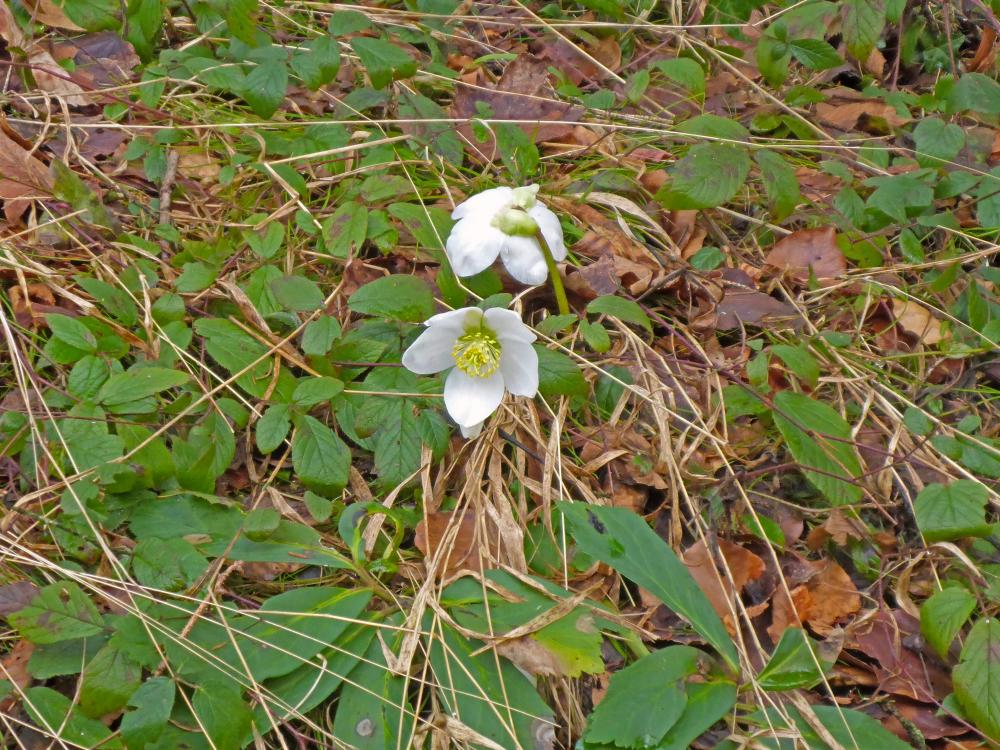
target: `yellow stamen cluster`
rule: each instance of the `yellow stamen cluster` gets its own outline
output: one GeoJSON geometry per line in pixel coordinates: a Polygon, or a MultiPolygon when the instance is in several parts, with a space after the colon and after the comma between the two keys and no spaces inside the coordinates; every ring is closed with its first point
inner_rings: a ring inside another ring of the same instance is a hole
{"type": "Polygon", "coordinates": [[[452,351],[457,366],[460,370],[473,377],[485,378],[490,376],[498,369],[500,362],[501,346],[494,332],[484,326],[467,332],[457,339],[452,351]]]}

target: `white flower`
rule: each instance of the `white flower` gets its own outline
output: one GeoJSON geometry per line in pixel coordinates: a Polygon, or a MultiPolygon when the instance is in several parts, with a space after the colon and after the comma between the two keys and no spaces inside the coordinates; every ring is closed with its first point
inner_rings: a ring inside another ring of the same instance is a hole
{"type": "Polygon", "coordinates": [[[459,276],[471,276],[488,268],[499,255],[511,276],[522,283],[536,285],[545,282],[548,272],[537,237],[540,230],[556,262],[565,259],[567,253],[559,220],[554,213],[536,199],[538,185],[519,188],[500,187],[484,191],[469,198],[454,209],[452,216],[457,222],[447,240],[446,251],[454,271],[459,276]]]}
{"type": "Polygon", "coordinates": [[[452,368],[445,381],[444,400],[447,411],[460,427],[465,438],[477,436],[484,421],[501,403],[505,390],[517,396],[533,397],[537,393],[539,377],[537,354],[531,344],[537,337],[521,320],[517,313],[508,309],[493,308],[483,311],[474,306],[436,315],[425,321],[426,329],[403,354],[402,364],[416,374],[432,374],[452,368]]]}

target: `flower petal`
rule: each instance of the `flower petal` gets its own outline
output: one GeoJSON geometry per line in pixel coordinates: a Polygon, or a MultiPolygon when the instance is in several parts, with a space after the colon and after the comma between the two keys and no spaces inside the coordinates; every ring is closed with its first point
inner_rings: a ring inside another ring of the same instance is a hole
{"type": "Polygon", "coordinates": [[[525,284],[534,285],[542,284],[547,279],[548,271],[536,238],[530,237],[507,236],[500,250],[500,256],[509,273],[518,281],[525,284]]]}
{"type": "Polygon", "coordinates": [[[539,381],[539,366],[537,353],[531,345],[526,343],[509,341],[504,344],[501,355],[500,370],[503,375],[505,387],[514,395],[533,397],[537,393],[539,381]]]}
{"type": "Polygon", "coordinates": [[[480,219],[476,214],[460,220],[453,228],[446,242],[446,251],[453,270],[460,277],[475,275],[489,267],[495,260],[501,249],[505,235],[485,221],[480,219]]]}
{"type": "Polygon", "coordinates": [[[557,216],[550,209],[538,202],[528,213],[537,223],[555,260],[560,261],[564,260],[567,254],[562,227],[557,216]]]}
{"type": "Polygon", "coordinates": [[[484,423],[483,421],[471,426],[459,425],[463,438],[469,439],[477,437],[481,433],[484,423]]]}
{"type": "Polygon", "coordinates": [[[509,187],[499,187],[483,191],[468,198],[457,206],[452,213],[452,218],[456,220],[482,212],[490,214],[489,218],[512,201],[513,197],[513,190],[509,187]]]}
{"type": "Polygon", "coordinates": [[[484,312],[486,323],[497,335],[498,340],[503,344],[509,341],[528,343],[535,341],[537,337],[533,331],[522,322],[520,315],[512,310],[501,308],[490,308],[484,312]]]}
{"type": "Polygon", "coordinates": [[[459,425],[467,428],[485,420],[499,405],[504,395],[504,378],[499,370],[487,378],[473,377],[455,367],[449,374],[446,380],[444,390],[444,401],[449,414],[459,425]]]}
{"type": "Polygon", "coordinates": [[[431,374],[439,372],[455,365],[455,360],[452,353],[458,334],[450,327],[440,327],[436,326],[427,328],[407,349],[402,355],[402,363],[405,368],[417,374],[431,374]]]}
{"type": "Polygon", "coordinates": [[[478,324],[483,316],[483,311],[476,307],[467,307],[434,315],[425,321],[427,327],[446,328],[454,331],[456,338],[464,333],[467,328],[478,324]]]}

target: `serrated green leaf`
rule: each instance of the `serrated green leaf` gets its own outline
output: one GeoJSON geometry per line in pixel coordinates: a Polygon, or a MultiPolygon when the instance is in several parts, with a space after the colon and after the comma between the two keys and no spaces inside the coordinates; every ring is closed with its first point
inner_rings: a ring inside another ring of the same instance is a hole
{"type": "Polygon", "coordinates": [[[96,337],[83,323],[76,319],[59,313],[46,313],[45,317],[54,338],[77,350],[91,354],[97,351],[98,342],[96,337]]]}
{"type": "Polygon", "coordinates": [[[198,719],[199,725],[212,740],[212,744],[215,750],[240,750],[251,726],[251,714],[238,689],[233,683],[220,678],[214,681],[204,680],[196,686],[192,703],[193,710],[198,719]]]}
{"type": "Polygon", "coordinates": [[[286,309],[297,312],[311,312],[323,306],[325,298],[322,291],[316,282],[303,276],[294,275],[273,279],[270,284],[270,288],[276,299],[286,309]]]}
{"type": "Polygon", "coordinates": [[[657,195],[657,200],[669,209],[695,209],[716,207],[725,203],[735,195],[745,183],[750,169],[750,160],[745,151],[737,147],[715,143],[704,143],[692,147],[687,154],[672,170],[672,179],[657,195]]]}
{"type": "Polygon", "coordinates": [[[299,406],[308,408],[331,400],[344,390],[344,383],[338,379],[326,376],[308,378],[301,380],[293,393],[293,402],[299,406]]]}
{"type": "Polygon", "coordinates": [[[47,737],[51,737],[79,748],[94,748],[99,747],[103,750],[122,750],[123,746],[120,739],[112,736],[111,730],[98,720],[85,717],[75,711],[73,702],[61,693],[47,687],[32,687],[25,690],[24,707],[31,719],[47,737]]]}
{"type": "Polygon", "coordinates": [[[955,112],[969,110],[986,114],[995,115],[1000,114],[1000,83],[990,77],[980,73],[970,72],[961,76],[949,93],[947,100],[950,111],[955,112]]]}
{"type": "Polygon", "coordinates": [[[271,117],[276,111],[284,99],[288,83],[288,71],[285,63],[278,61],[267,61],[259,64],[247,75],[241,95],[259,117],[266,119],[271,117]]]}
{"type": "Polygon", "coordinates": [[[143,748],[155,742],[162,733],[168,722],[174,705],[176,690],[173,680],[167,677],[150,677],[129,698],[128,705],[136,710],[126,712],[122,717],[120,725],[121,735],[129,748],[143,748]]]}
{"type": "Polygon", "coordinates": [[[669,79],[694,94],[703,96],[706,88],[706,82],[704,70],[696,61],[688,58],[676,57],[656,61],[652,67],[658,70],[669,79]]]}
{"type": "Polygon", "coordinates": [[[843,17],[841,26],[849,52],[857,61],[865,62],[880,37],[886,21],[884,0],[844,0],[842,7],[843,17]]]}
{"type": "Polygon", "coordinates": [[[973,480],[958,480],[946,485],[936,483],[928,485],[919,493],[914,501],[914,511],[918,526],[927,542],[947,541],[972,536],[983,536],[990,533],[991,528],[985,517],[985,508],[989,500],[989,492],[985,486],[973,480]]]}
{"type": "Polygon", "coordinates": [[[923,603],[920,610],[921,633],[939,656],[943,659],[947,659],[948,652],[956,636],[977,606],[976,597],[960,586],[950,586],[936,592],[923,603]]]}
{"type": "Polygon", "coordinates": [[[64,581],[51,584],[41,589],[28,606],[9,615],[7,620],[19,631],[23,637],[36,644],[48,644],[101,634],[104,626],[103,619],[93,603],[74,582],[64,581]]]}
{"type": "Polygon", "coordinates": [[[390,275],[366,284],[357,290],[348,300],[348,306],[352,311],[368,315],[409,322],[422,322],[434,314],[434,301],[430,288],[419,278],[406,275],[390,275]]]}
{"type": "Polygon", "coordinates": [[[539,393],[545,397],[566,396],[587,396],[589,388],[580,368],[571,358],[561,352],[550,350],[543,346],[536,344],[534,348],[538,356],[539,368],[539,393]]]}
{"type": "Polygon", "coordinates": [[[299,481],[319,492],[337,492],[347,484],[351,457],[349,448],[328,426],[309,416],[303,416],[296,420],[296,428],[292,441],[292,461],[299,481]]]}
{"type": "Polygon", "coordinates": [[[102,648],[87,665],[83,672],[79,700],[81,710],[86,715],[95,719],[123,708],[131,695],[140,686],[142,667],[123,652],[109,643],[102,648]]]}
{"type": "Polygon", "coordinates": [[[957,125],[945,122],[939,118],[934,117],[922,118],[914,129],[913,134],[918,162],[923,166],[941,166],[941,160],[950,161],[956,157],[965,145],[966,139],[964,130],[957,125]]]}
{"type": "Polygon", "coordinates": [[[123,7],[118,0],[61,0],[58,4],[69,19],[86,31],[93,32],[117,29],[120,24],[119,15],[123,7]]]}
{"type": "Polygon", "coordinates": [[[159,393],[187,382],[190,376],[184,372],[155,367],[134,367],[125,372],[113,375],[107,379],[98,391],[95,401],[108,407],[130,403],[159,393]]]}
{"type": "Polygon", "coordinates": [[[801,200],[799,183],[794,170],[791,166],[782,156],[772,151],[762,149],[756,152],[754,158],[761,172],[761,176],[772,212],[776,221],[781,221],[792,213],[801,200]]]}
{"type": "Polygon", "coordinates": [[[862,469],[857,452],[851,441],[851,428],[836,411],[826,404],[803,395],[789,391],[782,391],[775,396],[774,420],[792,456],[801,467],[805,475],[834,506],[859,502],[863,497],[863,489],[849,480],[861,477],[862,469]]]}
{"type": "Polygon", "coordinates": [[[145,586],[168,591],[180,591],[195,583],[206,570],[208,562],[191,544],[182,538],[162,539],[156,538],[140,539],[133,552],[132,561],[133,571],[138,581],[145,586]]]}
{"type": "Polygon", "coordinates": [[[303,353],[309,356],[323,356],[327,354],[335,341],[341,334],[341,325],[337,319],[327,315],[323,315],[306,325],[302,335],[301,346],[303,353]]]}
{"type": "Polygon", "coordinates": [[[793,345],[775,344],[770,349],[780,358],[787,368],[801,380],[812,388],[817,386],[820,375],[819,365],[806,345],[793,345]]]}
{"type": "Polygon", "coordinates": [[[593,314],[608,314],[625,322],[640,325],[652,334],[652,324],[647,314],[639,304],[632,300],[613,295],[604,295],[592,300],[587,306],[587,312],[593,314]]]}
{"type": "Polygon", "coordinates": [[[805,38],[789,41],[789,48],[792,55],[805,66],[813,70],[824,70],[842,65],[844,62],[831,45],[822,40],[805,38]]]}
{"type": "Polygon", "coordinates": [[[996,618],[984,617],[976,622],[969,634],[961,653],[960,662],[953,670],[952,677],[956,696],[966,713],[981,731],[993,740],[1000,740],[1000,622],[996,618]]]}
{"type": "Polygon", "coordinates": [[[359,36],[351,39],[350,43],[368,74],[373,87],[377,89],[383,88],[396,79],[408,78],[416,74],[418,68],[416,60],[403,50],[385,40],[359,36]]]}

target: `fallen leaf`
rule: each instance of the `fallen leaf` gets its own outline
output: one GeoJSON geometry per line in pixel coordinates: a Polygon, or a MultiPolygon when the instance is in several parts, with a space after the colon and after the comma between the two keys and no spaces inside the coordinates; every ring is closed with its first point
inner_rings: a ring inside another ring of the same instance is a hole
{"type": "Polygon", "coordinates": [[[133,70],[141,62],[132,45],[113,32],[105,31],[75,37],[50,46],[50,51],[54,59],[58,61],[73,59],[73,79],[83,85],[89,90],[93,90],[125,84],[133,78],[133,70]]]}
{"type": "Polygon", "coordinates": [[[16,21],[7,3],[0,3],[0,38],[7,42],[8,47],[15,47],[22,48],[25,46],[24,41],[24,35],[16,21]]]}
{"type": "Polygon", "coordinates": [[[844,87],[839,87],[825,92],[827,100],[816,105],[815,114],[820,123],[844,131],[859,130],[875,134],[887,134],[891,129],[900,127],[911,121],[911,117],[902,115],[891,105],[883,101],[864,98],[861,93],[844,87]]]}
{"type": "Polygon", "coordinates": [[[782,587],[778,589],[772,601],[772,623],[767,629],[768,635],[776,645],[780,639],[782,634],[790,627],[800,627],[812,606],[812,597],[806,585],[800,585],[786,593],[782,587]]]}
{"type": "Polygon", "coordinates": [[[833,278],[841,275],[847,270],[846,260],[836,241],[836,231],[834,227],[830,227],[799,230],[794,232],[777,242],[765,258],[765,263],[788,273],[800,280],[808,280],[811,269],[817,278],[833,278]]]}
{"type": "Polygon", "coordinates": [[[29,581],[18,581],[0,587],[0,616],[5,617],[26,607],[35,597],[39,589],[35,584],[29,581]]]}
{"type": "MultiPolygon", "coordinates": [[[[28,670],[28,662],[35,649],[35,645],[27,640],[20,640],[14,646],[0,661],[0,678],[8,680],[22,690],[26,689],[30,685],[32,678],[28,670]]],[[[19,700],[19,691],[15,690],[4,699],[0,701],[0,711],[9,711],[19,700]]]]}
{"type": "Polygon", "coordinates": [[[15,183],[39,195],[50,195],[53,182],[48,169],[44,163],[0,130],[0,172],[5,182],[15,183]]]}
{"type": "Polygon", "coordinates": [[[940,321],[933,317],[927,308],[913,300],[892,299],[892,310],[898,326],[907,333],[916,337],[918,341],[930,346],[937,344],[943,339],[940,321]]]}
{"type": "Polygon", "coordinates": [[[716,318],[715,325],[720,329],[737,328],[740,324],[757,326],[772,325],[797,320],[797,312],[793,306],[756,290],[733,288],[728,290],[714,311],[716,318]]]}
{"type": "Polygon", "coordinates": [[[938,710],[936,706],[912,702],[904,699],[899,699],[892,702],[893,712],[882,720],[887,728],[902,739],[909,740],[910,736],[896,714],[917,727],[924,739],[933,740],[962,735],[969,731],[966,727],[944,715],[938,715],[938,710]]]}
{"type": "Polygon", "coordinates": [[[83,27],[73,22],[53,0],[22,0],[23,4],[31,14],[34,20],[47,26],[72,31],[84,31],[83,27]]]}
{"type": "Polygon", "coordinates": [[[819,572],[807,582],[812,600],[806,619],[812,629],[823,636],[829,634],[837,622],[860,611],[861,599],[856,587],[842,567],[835,562],[829,560],[818,564],[819,572]]]}
{"type": "Polygon", "coordinates": [[[818,550],[831,540],[840,547],[846,545],[849,538],[858,540],[866,538],[868,532],[864,523],[857,519],[849,517],[839,509],[833,509],[823,523],[813,528],[807,536],[807,545],[813,550],[818,550]]]}
{"type": "Polygon", "coordinates": [[[848,647],[862,652],[877,662],[874,671],[879,680],[879,688],[887,692],[908,697],[922,702],[938,704],[951,690],[951,682],[947,673],[929,653],[922,648],[923,640],[920,636],[920,622],[901,610],[889,611],[881,608],[853,632],[853,641],[848,647]]]}
{"type": "MultiPolygon", "coordinates": [[[[537,142],[557,140],[570,134],[581,113],[581,109],[556,99],[549,78],[547,67],[543,62],[530,55],[521,55],[506,67],[501,77],[495,84],[485,83],[476,86],[459,85],[452,107],[454,117],[470,121],[482,117],[478,106],[481,101],[493,112],[492,120],[529,120],[535,123],[518,123],[519,127],[537,142]]],[[[471,122],[458,124],[458,130],[464,137],[467,151],[488,161],[498,158],[496,141],[491,133],[483,144],[474,137],[471,122]]]]}
{"type": "Polygon", "coordinates": [[[71,78],[68,72],[59,65],[48,51],[35,45],[33,49],[29,54],[28,59],[32,74],[39,89],[54,96],[64,98],[67,104],[73,107],[84,107],[91,104],[91,100],[85,93],[83,88],[71,78]]]}
{"type": "Polygon", "coordinates": [[[734,630],[733,613],[733,600],[749,581],[759,578],[764,572],[765,566],[761,558],[752,552],[725,540],[719,539],[716,544],[725,561],[729,577],[724,570],[719,570],[712,554],[702,539],[688,547],[682,554],[683,562],[716,611],[724,620],[730,629],[734,630]]]}
{"type": "Polygon", "coordinates": [[[973,57],[965,63],[965,70],[968,72],[975,72],[992,67],[992,61],[995,57],[994,50],[997,34],[992,27],[986,25],[982,30],[979,44],[973,57]]]}
{"type": "Polygon", "coordinates": [[[477,523],[478,515],[472,510],[465,510],[456,516],[457,512],[443,511],[429,513],[416,525],[415,544],[427,561],[429,567],[440,554],[440,564],[434,565],[434,573],[441,578],[463,569],[482,571],[485,557],[487,563],[498,556],[500,541],[494,525],[484,516],[482,528],[477,523]],[[480,537],[481,532],[486,532],[485,539],[480,537]]]}

